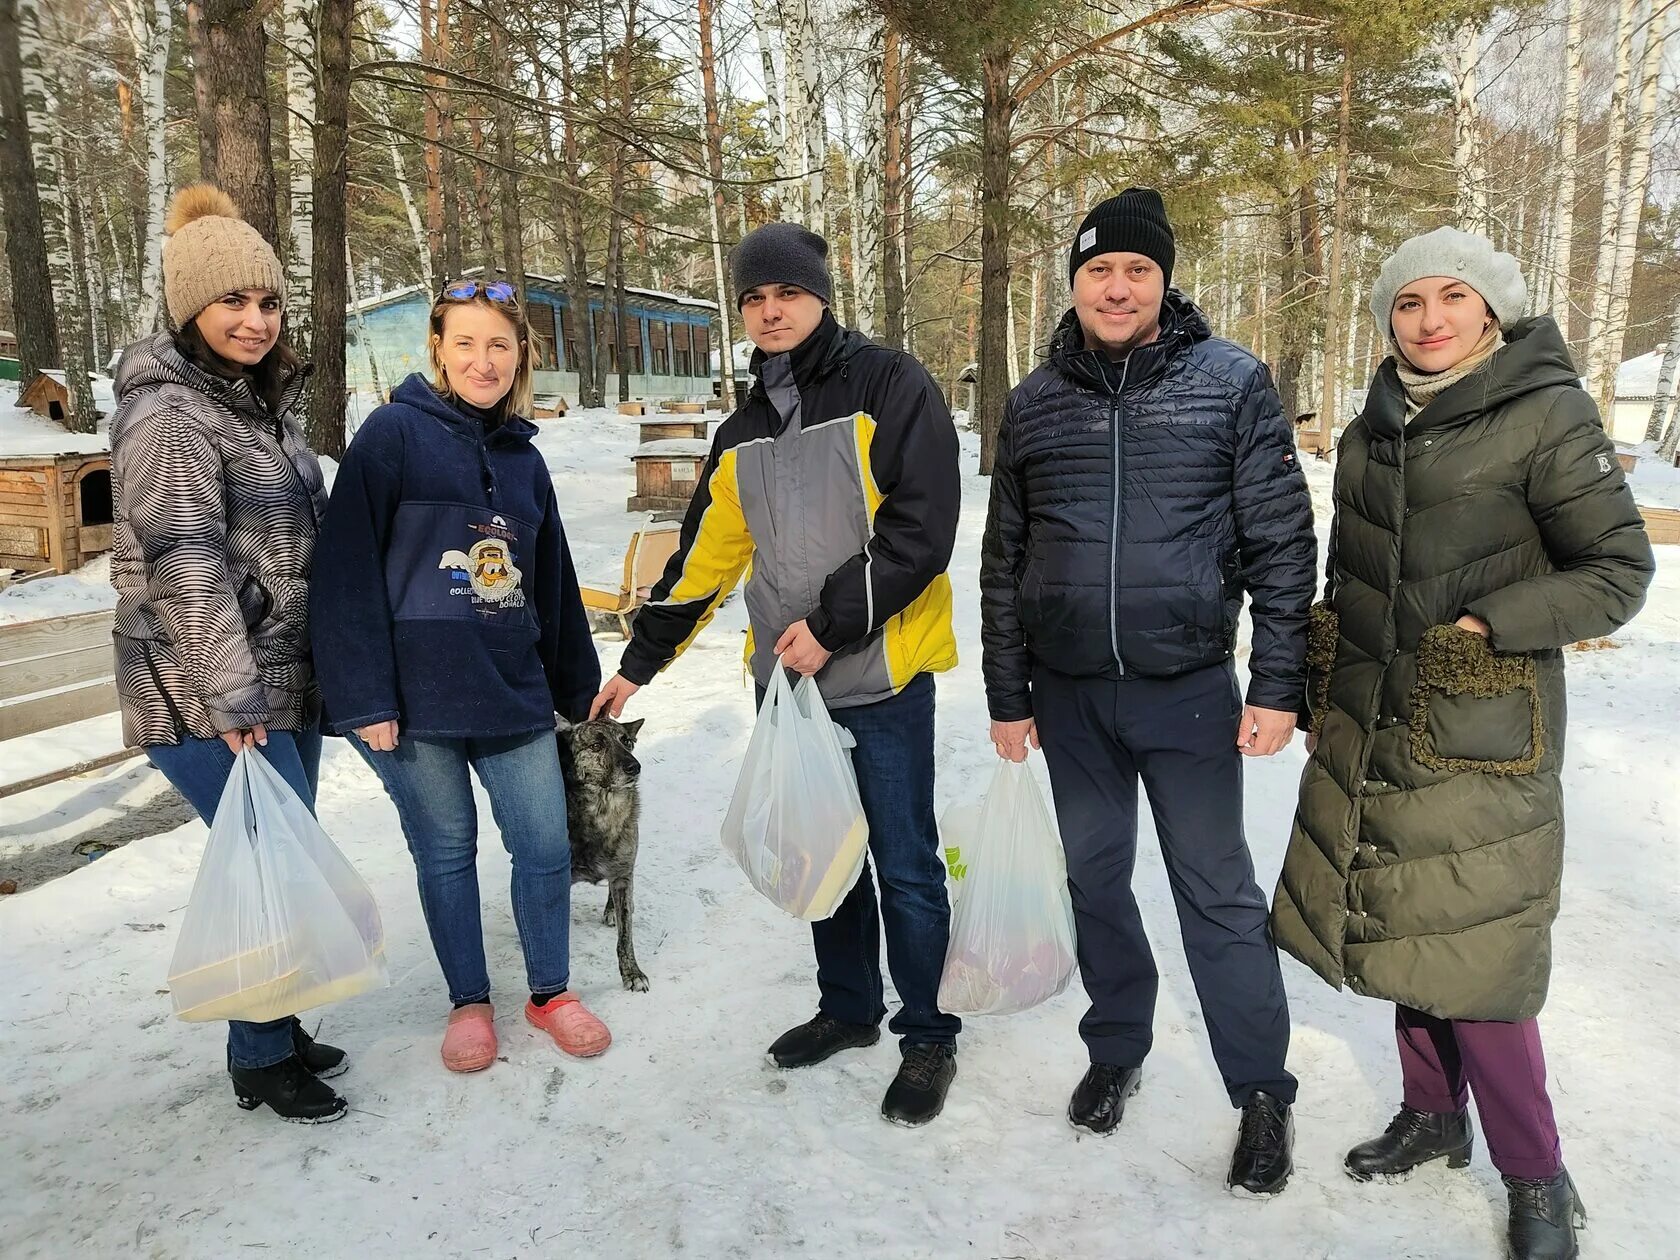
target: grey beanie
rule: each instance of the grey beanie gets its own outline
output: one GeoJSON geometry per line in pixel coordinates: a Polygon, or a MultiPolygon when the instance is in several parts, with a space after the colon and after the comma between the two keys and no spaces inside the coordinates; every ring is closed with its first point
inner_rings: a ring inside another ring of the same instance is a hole
{"type": "Polygon", "coordinates": [[[827,264],[828,244],[822,237],[795,223],[775,222],[761,226],[742,238],[731,253],[731,273],[733,290],[738,309],[746,292],[765,284],[790,284],[811,292],[827,304],[831,299],[831,280],[827,264]]]}
{"type": "Polygon", "coordinates": [[[1395,298],[1404,287],[1421,278],[1438,276],[1458,279],[1473,288],[1484,300],[1502,326],[1509,327],[1524,315],[1528,292],[1517,258],[1496,250],[1488,238],[1446,225],[1403,242],[1385,262],[1371,290],[1370,310],[1377,327],[1392,340],[1391,317],[1395,298]]]}

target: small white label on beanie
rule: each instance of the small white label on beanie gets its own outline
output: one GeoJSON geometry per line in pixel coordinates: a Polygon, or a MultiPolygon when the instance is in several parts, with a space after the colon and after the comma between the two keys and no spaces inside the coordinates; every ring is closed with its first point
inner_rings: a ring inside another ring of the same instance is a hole
{"type": "Polygon", "coordinates": [[[1079,239],[1078,250],[1083,251],[1091,248],[1095,245],[1097,233],[1095,227],[1088,229],[1081,234],[1079,239]]]}

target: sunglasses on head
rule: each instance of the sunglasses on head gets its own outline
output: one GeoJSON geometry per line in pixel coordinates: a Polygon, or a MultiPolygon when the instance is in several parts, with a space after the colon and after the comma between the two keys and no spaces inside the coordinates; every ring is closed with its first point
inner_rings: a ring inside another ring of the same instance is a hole
{"type": "Polygon", "coordinates": [[[461,280],[446,286],[443,291],[443,297],[465,301],[472,299],[481,293],[491,301],[504,302],[512,301],[515,296],[514,286],[507,282],[482,282],[475,280],[461,280]]]}

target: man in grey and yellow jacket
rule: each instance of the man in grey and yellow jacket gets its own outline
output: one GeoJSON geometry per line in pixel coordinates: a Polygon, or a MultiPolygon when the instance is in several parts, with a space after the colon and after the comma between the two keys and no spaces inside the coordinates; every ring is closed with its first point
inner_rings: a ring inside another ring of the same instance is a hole
{"type": "Polygon", "coordinates": [[[756,383],[740,407],[719,426],[703,477],[685,517],[678,551],[635,622],[634,636],[592,711],[619,715],[626,700],[687,648],[745,572],[750,631],[746,654],[761,695],[778,666],[815,678],[834,720],[856,738],[853,759],[880,884],[880,903],[868,868],[832,918],[813,924],[820,995],[818,1015],[777,1039],[769,1054],[784,1069],[814,1064],[845,1048],[875,1043],[885,1011],[878,945],[884,925],[890,971],[902,1005],[889,1027],[900,1036],[903,1063],[881,1106],[890,1121],[919,1125],[938,1115],[953,1075],[958,1018],[938,1011],[937,990],[948,938],[949,914],[933,809],[933,677],[956,664],[949,566],[960,505],[957,437],[945,400],[927,371],[908,353],[879,346],[838,324],[830,311],[826,241],[798,225],[774,222],[744,237],[731,258],[734,290],[754,352],[756,383]]]}

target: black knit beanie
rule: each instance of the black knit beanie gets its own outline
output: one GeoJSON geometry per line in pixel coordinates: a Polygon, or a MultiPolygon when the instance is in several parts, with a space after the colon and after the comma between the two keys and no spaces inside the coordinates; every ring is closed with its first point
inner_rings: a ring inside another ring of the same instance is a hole
{"type": "Polygon", "coordinates": [[[1082,265],[1092,257],[1112,252],[1128,252],[1142,255],[1157,263],[1164,273],[1166,285],[1170,286],[1175,258],[1173,231],[1160,195],[1155,189],[1132,187],[1099,203],[1086,214],[1075,237],[1069,258],[1070,284],[1082,265]]]}
{"type": "Polygon", "coordinates": [[[828,244],[822,237],[794,222],[773,222],[761,226],[743,237],[731,253],[732,283],[738,310],[746,292],[765,284],[792,284],[813,294],[826,303],[831,300],[831,279],[827,263],[828,244]]]}

